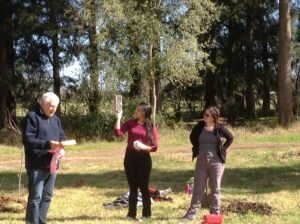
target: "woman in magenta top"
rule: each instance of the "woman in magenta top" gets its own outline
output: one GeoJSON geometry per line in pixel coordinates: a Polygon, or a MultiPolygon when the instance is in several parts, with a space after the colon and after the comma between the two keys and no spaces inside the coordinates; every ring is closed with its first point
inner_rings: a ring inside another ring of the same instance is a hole
{"type": "Polygon", "coordinates": [[[151,201],[149,191],[149,179],[152,166],[152,162],[150,152],[155,152],[158,147],[158,132],[151,119],[152,111],[150,104],[146,103],[140,103],[136,108],[134,114],[134,119],[127,121],[121,127],[122,112],[118,112],[115,128],[115,136],[123,136],[127,131],[128,136],[126,152],[124,160],[124,165],[130,191],[129,200],[129,209],[127,217],[129,219],[136,219],[137,204],[138,188],[141,191],[143,203],[143,208],[141,220],[149,219],[151,216],[151,201]]]}

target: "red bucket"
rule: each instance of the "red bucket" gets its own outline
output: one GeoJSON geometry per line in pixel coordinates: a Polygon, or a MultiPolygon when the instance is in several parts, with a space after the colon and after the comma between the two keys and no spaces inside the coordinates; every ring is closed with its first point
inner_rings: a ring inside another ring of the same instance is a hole
{"type": "Polygon", "coordinates": [[[220,215],[205,215],[203,216],[203,220],[202,224],[223,224],[224,222],[224,218],[223,216],[219,214],[220,215]]]}

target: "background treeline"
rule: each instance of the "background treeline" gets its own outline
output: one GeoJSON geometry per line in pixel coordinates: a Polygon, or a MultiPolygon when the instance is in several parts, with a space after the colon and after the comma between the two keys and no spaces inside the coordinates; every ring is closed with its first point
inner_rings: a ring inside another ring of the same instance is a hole
{"type": "Polygon", "coordinates": [[[145,100],[151,102],[156,112],[156,119],[158,123],[198,118],[204,105],[219,104],[223,114],[232,124],[241,119],[254,119],[259,116],[278,116],[280,124],[287,125],[300,113],[300,60],[300,23],[299,2],[284,0],[228,0],[224,1],[214,0],[51,0],[0,0],[0,129],[7,128],[12,120],[21,115],[35,104],[42,92],[52,90],[63,99],[59,112],[74,135],[97,136],[105,136],[113,121],[113,100],[115,94],[122,94],[125,98],[125,110],[130,112],[136,101],[145,100]]]}

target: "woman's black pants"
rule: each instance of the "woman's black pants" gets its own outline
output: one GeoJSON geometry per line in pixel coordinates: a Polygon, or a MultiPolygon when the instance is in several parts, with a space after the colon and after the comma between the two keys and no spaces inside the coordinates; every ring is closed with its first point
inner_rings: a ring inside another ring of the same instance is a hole
{"type": "Polygon", "coordinates": [[[137,201],[138,193],[138,189],[140,189],[142,196],[143,208],[142,215],[145,217],[151,217],[151,201],[149,191],[149,180],[150,174],[152,167],[152,162],[150,154],[145,152],[138,152],[131,150],[127,149],[124,161],[124,165],[130,191],[129,200],[129,209],[128,216],[136,219],[137,201]]]}

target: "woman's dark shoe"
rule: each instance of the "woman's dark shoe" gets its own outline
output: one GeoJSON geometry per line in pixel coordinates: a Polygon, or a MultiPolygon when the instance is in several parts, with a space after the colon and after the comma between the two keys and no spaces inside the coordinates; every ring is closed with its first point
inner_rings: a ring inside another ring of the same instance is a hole
{"type": "Polygon", "coordinates": [[[136,221],[137,219],[133,217],[129,216],[126,216],[125,220],[128,221],[136,221]]]}
{"type": "Polygon", "coordinates": [[[141,222],[146,222],[151,220],[151,217],[142,216],[138,221],[141,222]]]}
{"type": "Polygon", "coordinates": [[[196,217],[194,216],[190,217],[186,215],[184,217],[183,216],[181,220],[182,222],[183,223],[191,222],[196,220],[196,217]]]}

